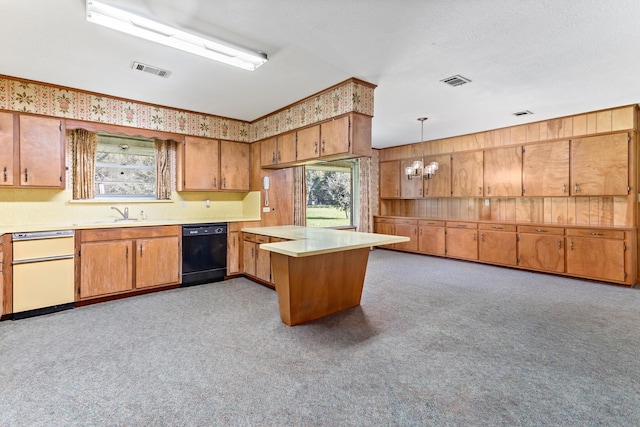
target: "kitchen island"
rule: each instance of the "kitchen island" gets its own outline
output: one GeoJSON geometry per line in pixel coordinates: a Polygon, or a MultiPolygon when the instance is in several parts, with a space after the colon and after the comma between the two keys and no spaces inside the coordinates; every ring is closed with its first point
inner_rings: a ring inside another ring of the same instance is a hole
{"type": "Polygon", "coordinates": [[[283,323],[292,326],[313,320],[350,308],[360,305],[370,247],[409,241],[407,237],[290,225],[286,226],[260,227],[242,228],[243,232],[258,234],[289,240],[284,242],[260,244],[260,249],[271,251],[271,264],[278,300],[280,313],[283,323]]]}

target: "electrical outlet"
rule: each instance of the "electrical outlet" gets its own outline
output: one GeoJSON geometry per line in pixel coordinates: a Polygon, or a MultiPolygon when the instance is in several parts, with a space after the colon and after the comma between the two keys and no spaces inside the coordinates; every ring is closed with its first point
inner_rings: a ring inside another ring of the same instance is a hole
{"type": "Polygon", "coordinates": [[[487,206],[491,205],[490,204],[490,200],[489,199],[485,199],[484,201],[484,205],[487,206]]]}
{"type": "Polygon", "coordinates": [[[270,212],[270,208],[268,207],[263,207],[263,212],[270,212]]]}

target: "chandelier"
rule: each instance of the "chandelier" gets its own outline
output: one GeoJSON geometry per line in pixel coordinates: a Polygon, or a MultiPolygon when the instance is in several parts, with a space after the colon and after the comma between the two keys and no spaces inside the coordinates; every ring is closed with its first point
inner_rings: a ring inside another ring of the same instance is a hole
{"type": "MultiPolygon", "coordinates": [[[[414,178],[432,179],[435,175],[439,167],[438,163],[434,161],[425,166],[422,160],[416,160],[409,166],[405,167],[405,175],[408,180],[412,180],[414,178]]],[[[416,120],[421,121],[421,142],[423,142],[423,129],[424,123],[427,119],[427,117],[421,117],[416,120]]],[[[423,148],[423,159],[424,157],[424,146],[423,148]]]]}

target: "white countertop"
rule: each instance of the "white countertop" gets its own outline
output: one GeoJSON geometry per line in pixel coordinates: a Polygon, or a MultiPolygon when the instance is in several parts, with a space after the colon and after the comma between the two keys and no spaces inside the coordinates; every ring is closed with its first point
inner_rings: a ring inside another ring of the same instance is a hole
{"type": "Polygon", "coordinates": [[[257,227],[242,228],[243,232],[252,233],[291,240],[286,242],[266,243],[260,245],[261,249],[293,257],[301,257],[348,250],[409,241],[409,237],[370,233],[366,233],[351,231],[289,225],[287,226],[257,227]]]}
{"type": "Polygon", "coordinates": [[[0,225],[0,235],[7,233],[20,232],[53,231],[69,229],[85,229],[108,228],[131,227],[174,225],[227,222],[238,222],[259,221],[261,218],[251,217],[207,217],[205,218],[158,219],[133,220],[115,221],[116,220],[104,221],[77,221],[20,225],[0,225]]]}

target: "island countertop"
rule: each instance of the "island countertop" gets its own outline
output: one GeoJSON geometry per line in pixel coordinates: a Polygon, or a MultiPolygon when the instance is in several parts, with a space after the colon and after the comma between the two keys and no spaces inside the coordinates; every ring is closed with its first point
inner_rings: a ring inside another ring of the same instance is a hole
{"type": "Polygon", "coordinates": [[[261,249],[293,257],[302,257],[329,253],[409,241],[409,237],[372,233],[368,233],[312,227],[289,225],[285,226],[257,227],[241,228],[244,232],[286,239],[290,240],[285,242],[264,243],[260,245],[261,249]]]}

